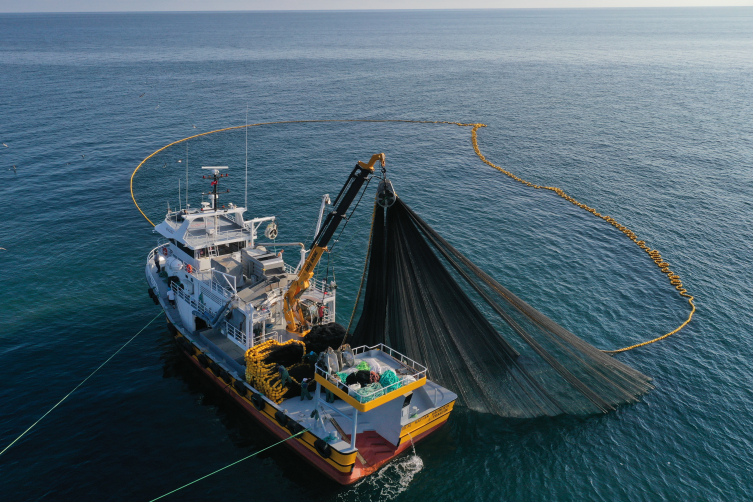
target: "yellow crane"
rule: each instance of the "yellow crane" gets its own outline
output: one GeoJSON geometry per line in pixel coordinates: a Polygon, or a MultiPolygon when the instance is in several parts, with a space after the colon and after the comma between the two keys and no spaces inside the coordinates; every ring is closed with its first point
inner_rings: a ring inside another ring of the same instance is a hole
{"type": "Polygon", "coordinates": [[[335,209],[327,215],[324,223],[312,244],[308,255],[296,278],[291,284],[284,298],[284,313],[287,325],[287,331],[303,336],[311,330],[300,309],[299,300],[304,291],[308,288],[316,266],[324,253],[330,240],[341,222],[345,217],[350,206],[365,182],[374,172],[374,166],[378,160],[383,168],[385,164],[385,157],[383,152],[372,156],[368,163],[359,161],[354,168],[345,184],[334,202],[335,209]]]}

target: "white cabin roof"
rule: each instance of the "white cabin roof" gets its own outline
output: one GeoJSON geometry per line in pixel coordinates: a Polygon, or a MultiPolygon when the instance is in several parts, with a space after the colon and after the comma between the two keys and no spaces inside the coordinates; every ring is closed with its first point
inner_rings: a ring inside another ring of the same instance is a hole
{"type": "Polygon", "coordinates": [[[247,228],[243,219],[244,207],[233,207],[214,210],[199,210],[195,209],[170,212],[166,215],[165,220],[155,227],[155,231],[167,238],[176,240],[192,249],[201,249],[209,246],[252,239],[250,229],[247,228]]]}

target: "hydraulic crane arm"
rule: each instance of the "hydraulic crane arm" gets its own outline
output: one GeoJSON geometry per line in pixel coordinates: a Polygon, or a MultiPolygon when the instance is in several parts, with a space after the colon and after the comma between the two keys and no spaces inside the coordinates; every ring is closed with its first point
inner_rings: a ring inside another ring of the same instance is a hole
{"type": "Polygon", "coordinates": [[[341,222],[345,217],[351,204],[360,191],[364,183],[374,171],[375,162],[380,161],[382,167],[386,166],[384,153],[373,155],[368,163],[358,162],[333,204],[336,208],[328,214],[319,232],[312,243],[309,253],[295,280],[290,286],[284,298],[284,313],[287,324],[287,331],[304,335],[310,330],[300,310],[299,301],[302,294],[309,286],[315,268],[323,254],[327,250],[327,246],[341,222]]]}

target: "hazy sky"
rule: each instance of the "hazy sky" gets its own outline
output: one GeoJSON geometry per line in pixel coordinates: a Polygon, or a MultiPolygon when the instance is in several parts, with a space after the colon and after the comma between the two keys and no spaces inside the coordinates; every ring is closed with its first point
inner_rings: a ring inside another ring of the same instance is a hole
{"type": "Polygon", "coordinates": [[[481,8],[541,8],[652,7],[712,6],[753,6],[753,0],[647,0],[610,0],[606,1],[586,0],[363,0],[359,1],[345,0],[151,0],[0,0],[0,12],[86,12],[109,11],[193,11],[244,10],[342,10],[369,9],[458,9],[481,8]]]}

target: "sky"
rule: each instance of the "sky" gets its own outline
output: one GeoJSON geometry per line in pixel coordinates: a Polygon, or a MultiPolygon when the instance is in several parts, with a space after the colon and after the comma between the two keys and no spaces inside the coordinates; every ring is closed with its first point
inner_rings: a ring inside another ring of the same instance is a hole
{"type": "Polygon", "coordinates": [[[687,7],[710,6],[753,6],[753,0],[608,0],[434,0],[231,0],[34,0],[0,0],[0,13],[21,12],[102,12],[125,11],[210,11],[279,10],[367,10],[390,9],[480,9],[517,8],[596,8],[619,7],[687,7]]]}

